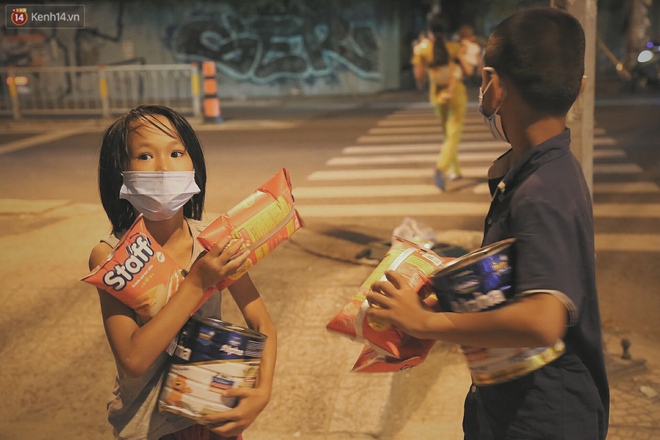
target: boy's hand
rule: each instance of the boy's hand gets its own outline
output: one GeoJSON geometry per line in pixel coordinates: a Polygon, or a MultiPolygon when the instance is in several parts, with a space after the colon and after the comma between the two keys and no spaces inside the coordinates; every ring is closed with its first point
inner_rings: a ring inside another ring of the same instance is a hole
{"type": "Polygon", "coordinates": [[[200,257],[192,266],[188,276],[198,276],[202,287],[205,290],[215,285],[222,280],[236,273],[244,264],[248,258],[249,252],[247,249],[237,254],[243,244],[243,240],[233,240],[227,237],[213,245],[211,249],[200,257]]]}
{"type": "Polygon", "coordinates": [[[366,297],[371,306],[367,311],[367,316],[389,322],[411,336],[426,340],[424,332],[425,315],[432,312],[426,307],[415,290],[410,287],[406,277],[394,271],[386,271],[385,275],[388,281],[382,281],[373,283],[370,291],[366,297]]]}
{"type": "Polygon", "coordinates": [[[209,415],[204,418],[203,423],[210,425],[222,423],[222,425],[211,429],[213,432],[225,436],[237,436],[247,429],[266,406],[270,398],[270,393],[257,387],[258,388],[233,388],[223,391],[223,396],[228,397],[238,397],[238,403],[236,407],[228,411],[209,415]]]}

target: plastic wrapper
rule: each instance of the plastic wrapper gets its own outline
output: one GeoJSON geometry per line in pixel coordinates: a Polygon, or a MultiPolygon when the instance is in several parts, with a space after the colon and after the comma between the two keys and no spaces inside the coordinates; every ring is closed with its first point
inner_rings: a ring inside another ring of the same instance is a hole
{"type": "MultiPolygon", "coordinates": [[[[134,309],[144,323],[154,317],[177,291],[184,278],[182,270],[154,239],[146,229],[142,215],[139,215],[133,224],[126,232],[107,258],[105,262],[95,268],[81,280],[97,287],[109,293],[126,305],[134,309]]],[[[197,308],[206,300],[211,291],[200,301],[197,308]]]]}
{"type": "Polygon", "coordinates": [[[410,286],[417,291],[422,299],[426,297],[433,292],[425,282],[426,278],[429,274],[449,260],[441,257],[429,250],[422,248],[418,245],[395,237],[391,247],[386,256],[360,287],[352,298],[326,326],[327,330],[347,337],[353,340],[366,343],[379,355],[401,359],[402,354],[401,349],[402,345],[409,336],[405,335],[403,331],[387,323],[366,319],[366,312],[369,306],[366,296],[371,290],[371,286],[375,281],[385,280],[384,273],[389,270],[393,270],[405,276],[408,280],[410,286]]]}
{"type": "Polygon", "coordinates": [[[287,170],[283,168],[248,197],[212,222],[198,237],[199,242],[208,250],[216,243],[227,236],[237,239],[243,239],[244,245],[250,252],[247,262],[240,271],[215,285],[218,290],[224,289],[241,277],[250,269],[303,226],[303,222],[295,208],[290,178],[287,170]]]}
{"type": "MultiPolygon", "coordinates": [[[[364,346],[351,371],[363,373],[387,373],[403,371],[422,364],[436,341],[428,339],[424,340],[412,337],[404,334],[399,350],[399,358],[387,356],[379,353],[368,345],[364,346]]],[[[435,293],[432,293],[422,301],[430,308],[435,311],[439,311],[439,305],[435,293]]]]}
{"type": "Polygon", "coordinates": [[[400,347],[400,358],[391,357],[380,354],[368,345],[364,346],[351,371],[363,373],[387,373],[403,371],[422,364],[436,341],[432,340],[424,340],[413,338],[403,341],[400,347]]]}

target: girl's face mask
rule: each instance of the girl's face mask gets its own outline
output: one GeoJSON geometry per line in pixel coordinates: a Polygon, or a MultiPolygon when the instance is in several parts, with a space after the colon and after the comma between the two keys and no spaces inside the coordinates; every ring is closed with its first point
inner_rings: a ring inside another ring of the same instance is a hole
{"type": "Polygon", "coordinates": [[[123,182],[120,192],[120,199],[128,200],[137,211],[143,214],[146,219],[153,221],[160,221],[173,217],[193,196],[201,191],[194,179],[194,171],[151,171],[147,172],[131,171],[122,172],[123,182]]]}
{"type": "MultiPolygon", "coordinates": [[[[479,89],[479,102],[478,111],[483,117],[485,122],[494,138],[502,141],[509,142],[508,138],[507,138],[503,128],[500,115],[497,114],[504,100],[504,97],[499,105],[491,115],[487,116],[484,112],[482,103],[484,95],[491,85],[493,80],[492,77],[486,86],[483,90],[479,89]]],[[[493,73],[496,71],[491,67],[485,67],[482,69],[493,73]]]]}

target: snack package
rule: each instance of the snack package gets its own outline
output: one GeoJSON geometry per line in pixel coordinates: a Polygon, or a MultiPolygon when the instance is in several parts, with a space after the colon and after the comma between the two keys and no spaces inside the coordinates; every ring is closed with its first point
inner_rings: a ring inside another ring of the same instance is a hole
{"type": "Polygon", "coordinates": [[[442,258],[430,250],[425,249],[414,243],[395,237],[392,245],[386,256],[360,287],[354,296],[326,326],[327,330],[347,337],[353,340],[366,343],[379,355],[401,359],[403,354],[401,350],[404,340],[404,333],[399,329],[389,324],[365,319],[365,314],[369,306],[366,296],[374,282],[386,279],[384,273],[388,270],[395,270],[408,278],[410,286],[418,292],[421,298],[425,298],[432,293],[430,287],[424,283],[428,275],[450,259],[442,258]]]}
{"type": "Polygon", "coordinates": [[[434,340],[425,340],[409,337],[402,342],[400,349],[400,358],[391,357],[380,354],[368,345],[364,346],[351,371],[363,373],[386,373],[403,371],[422,364],[436,341],[434,340]]]}
{"type": "Polygon", "coordinates": [[[246,272],[269,254],[280,244],[291,236],[294,232],[303,227],[303,222],[295,208],[290,177],[287,170],[283,168],[248,197],[212,222],[198,237],[199,242],[208,250],[216,243],[225,237],[242,238],[246,248],[250,250],[249,257],[246,263],[240,271],[215,285],[218,290],[222,290],[237,280],[246,272]]]}
{"type": "MultiPolygon", "coordinates": [[[[154,317],[177,291],[184,278],[182,269],[175,262],[152,237],[145,227],[143,216],[139,215],[133,224],[126,232],[103,264],[99,265],[81,280],[97,287],[109,293],[128,306],[134,309],[144,323],[154,317]]],[[[197,308],[203,303],[213,291],[209,291],[200,302],[197,308]]]]}

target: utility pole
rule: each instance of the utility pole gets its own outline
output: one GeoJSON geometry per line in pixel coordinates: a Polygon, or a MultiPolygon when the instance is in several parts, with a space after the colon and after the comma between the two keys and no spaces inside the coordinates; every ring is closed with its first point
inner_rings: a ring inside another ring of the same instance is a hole
{"type": "Polygon", "coordinates": [[[556,6],[569,12],[579,20],[584,30],[586,39],[585,60],[585,68],[586,82],[584,90],[568,113],[567,124],[571,131],[571,149],[581,165],[591,193],[593,194],[593,150],[594,116],[595,74],[596,44],[596,32],[597,0],[555,0],[556,6]]]}

